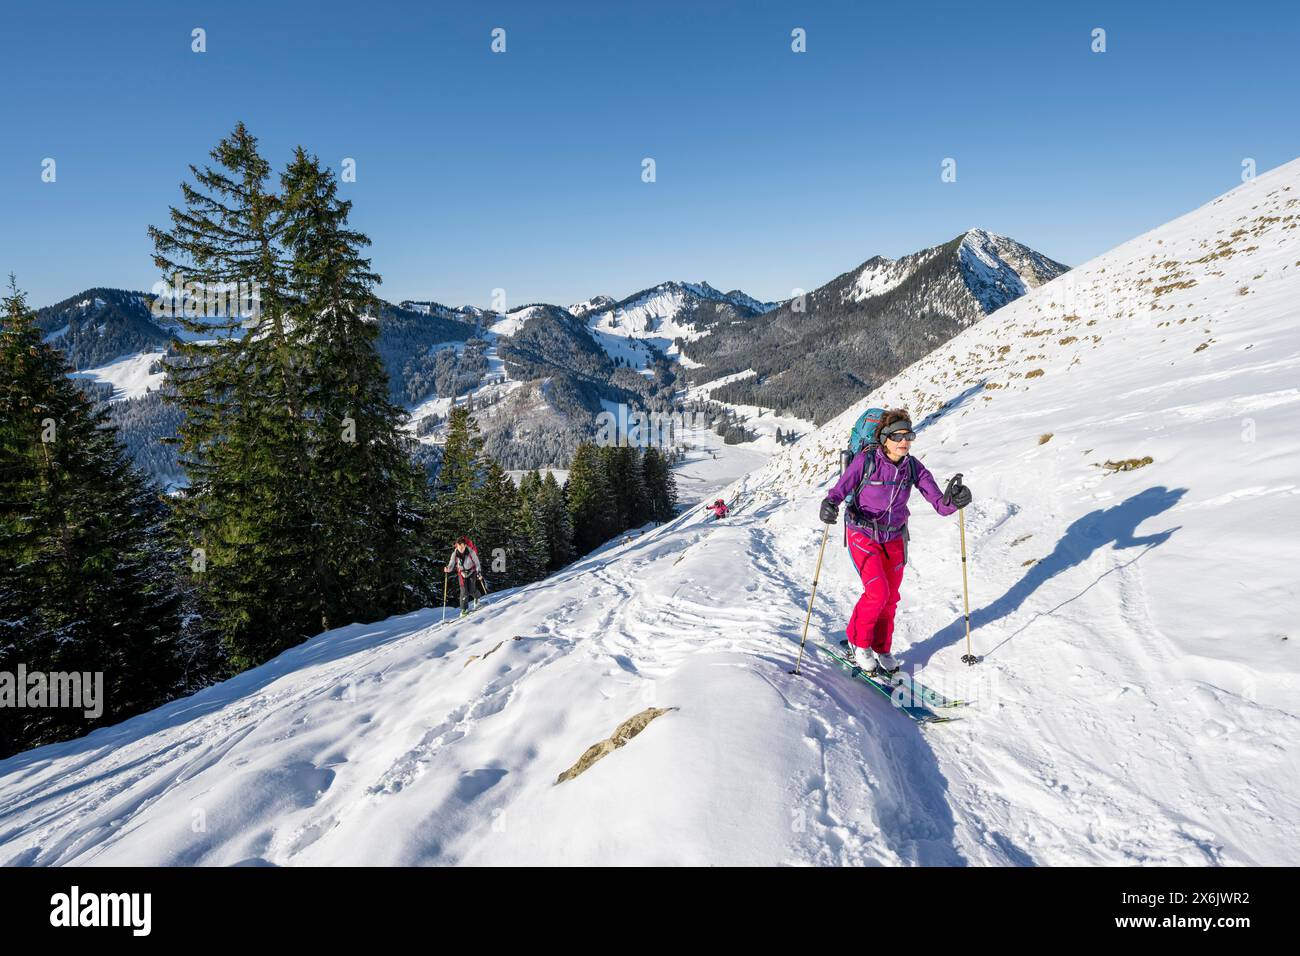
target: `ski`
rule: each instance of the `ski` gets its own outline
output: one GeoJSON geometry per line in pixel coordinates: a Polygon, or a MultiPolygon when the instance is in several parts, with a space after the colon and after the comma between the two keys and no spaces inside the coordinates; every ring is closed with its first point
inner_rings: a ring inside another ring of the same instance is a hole
{"type": "MultiPolygon", "coordinates": [[[[907,687],[912,699],[930,707],[945,708],[967,706],[969,701],[958,699],[952,699],[941,693],[924,686],[911,675],[901,670],[878,679],[885,680],[893,686],[903,685],[907,687]]],[[[840,641],[839,646],[841,655],[846,658],[850,655],[848,641],[840,641]]]]}
{"type": "Polygon", "coordinates": [[[888,698],[895,707],[917,722],[922,724],[945,722],[961,718],[938,714],[923,704],[918,703],[905,686],[892,686],[884,682],[884,679],[866,674],[851,661],[826,645],[820,645],[825,653],[835,661],[844,671],[868,684],[888,698]]]}

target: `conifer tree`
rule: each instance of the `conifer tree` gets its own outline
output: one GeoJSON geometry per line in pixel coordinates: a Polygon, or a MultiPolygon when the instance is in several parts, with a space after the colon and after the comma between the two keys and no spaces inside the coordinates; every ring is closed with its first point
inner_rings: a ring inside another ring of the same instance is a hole
{"type": "Polygon", "coordinates": [[[338,199],[335,178],[300,147],[281,177],[279,195],[268,191],[269,166],[241,123],[211,152],[216,166],[191,167],[196,183],[182,185],[184,207],[172,209],[170,229],[151,228],[157,266],[204,289],[255,288],[254,314],[178,315],[181,324],[206,340],[180,343],[178,360],[169,366],[169,396],[185,413],[178,437],[190,484],[177,498],[176,526],[197,558],[193,581],[209,623],[225,641],[235,668],[251,666],[324,629],[354,620],[369,620],[429,602],[436,587],[436,557],[429,546],[431,503],[424,474],[412,461],[413,442],[401,431],[405,414],[389,401],[386,374],[376,350],[373,286],[378,280],[361,252],[370,240],[347,226],[350,203],[338,199]]]}
{"type": "Polygon", "coordinates": [[[653,509],[648,490],[644,480],[643,453],[634,448],[625,446],[618,450],[618,480],[625,482],[625,490],[623,496],[627,503],[626,528],[637,528],[652,520],[653,509]]]}
{"type": "Polygon", "coordinates": [[[467,534],[477,543],[483,532],[483,517],[479,494],[485,475],[481,437],[476,423],[466,407],[458,406],[451,409],[448,419],[447,438],[443,451],[443,457],[436,481],[435,516],[435,547],[440,542],[448,551],[456,537],[467,534]]]}
{"type": "Polygon", "coordinates": [[[574,546],[577,555],[586,554],[619,532],[617,502],[610,484],[600,449],[589,441],[579,444],[574,454],[565,488],[568,511],[572,521],[574,546]]]}
{"type": "MultiPolygon", "coordinates": [[[[550,559],[550,546],[539,494],[526,494],[521,486],[518,502],[518,509],[515,525],[514,564],[516,571],[516,584],[524,584],[539,580],[546,576],[550,559]]],[[[529,474],[536,479],[536,473],[529,474]]]]}
{"type": "Polygon", "coordinates": [[[536,499],[540,492],[541,482],[540,474],[537,469],[533,469],[522,476],[519,487],[519,492],[521,496],[536,499]]]}
{"type": "Polygon", "coordinates": [[[29,671],[99,673],[103,683],[102,715],[88,719],[83,708],[30,707],[0,709],[0,758],[23,748],[82,734],[165,702],[182,684],[177,647],[181,598],[177,583],[178,552],[165,534],[165,508],[158,493],[131,467],[103,409],[96,412],[70,378],[61,352],[46,343],[12,277],[0,334],[0,582],[0,670],[15,674],[19,663],[29,671]]]}
{"type": "Polygon", "coordinates": [[[253,315],[228,310],[224,317],[177,315],[181,324],[205,339],[178,343],[179,360],[169,363],[167,397],[185,414],[177,438],[189,485],[175,498],[175,527],[194,555],[194,582],[210,623],[225,642],[235,668],[255,665],[329,625],[319,586],[320,566],[310,499],[312,488],[298,368],[294,361],[300,331],[289,323],[285,268],[280,256],[281,200],[266,189],[271,167],[257,152],[256,141],[241,124],[211,152],[216,166],[191,167],[196,184],[182,184],[183,207],[171,209],[171,230],[150,227],[157,266],[170,276],[183,277],[206,291],[228,289],[239,284],[255,290],[253,315]]]}
{"type": "Polygon", "coordinates": [[[519,510],[516,525],[516,549],[520,554],[521,584],[543,579],[548,574],[551,557],[551,546],[544,507],[543,486],[538,469],[524,473],[521,479],[518,491],[519,510]]]}
{"type": "Polygon", "coordinates": [[[431,513],[425,473],[411,459],[413,441],[400,430],[406,414],[389,400],[388,377],[375,346],[378,335],[373,287],[379,279],[361,253],[370,239],[346,226],[352,203],[338,199],[335,177],[299,146],[282,180],[284,218],[283,239],[291,258],[288,277],[293,323],[298,331],[302,393],[311,458],[313,526],[319,529],[313,564],[319,576],[326,624],[372,619],[432,601],[429,585],[437,577],[433,550],[425,536],[431,513]]]}
{"type": "Polygon", "coordinates": [[[650,446],[644,452],[641,462],[643,480],[650,505],[650,514],[651,520],[662,522],[671,520],[675,515],[678,501],[675,480],[665,456],[655,446],[650,446]]]}
{"type": "Polygon", "coordinates": [[[526,582],[524,573],[518,522],[520,507],[518,492],[513,482],[497,461],[488,458],[484,470],[484,478],[478,495],[480,524],[476,541],[484,567],[485,575],[491,571],[496,588],[515,586],[526,582]],[[498,565],[498,559],[504,559],[504,566],[498,565]]]}
{"type": "Polygon", "coordinates": [[[548,471],[538,489],[538,501],[539,513],[544,526],[549,552],[546,573],[554,573],[574,559],[573,525],[568,510],[564,490],[557,481],[553,472],[548,471]]]}
{"type": "Polygon", "coordinates": [[[626,460],[622,453],[624,447],[616,446],[601,446],[599,450],[599,460],[609,489],[615,512],[614,534],[629,528],[630,502],[628,494],[629,487],[626,460]]]}

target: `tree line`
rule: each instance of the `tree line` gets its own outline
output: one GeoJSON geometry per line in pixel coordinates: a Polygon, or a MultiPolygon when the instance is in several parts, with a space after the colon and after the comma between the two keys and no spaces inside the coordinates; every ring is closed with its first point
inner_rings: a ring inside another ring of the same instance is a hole
{"type": "Polygon", "coordinates": [[[497,460],[485,454],[479,427],[467,408],[457,406],[450,411],[442,462],[435,481],[437,537],[448,545],[463,534],[475,542],[491,585],[510,588],[542,579],[626,530],[672,519],[676,512],[677,490],[666,458],[656,447],[599,447],[590,441],[579,444],[563,486],[549,470],[543,477],[537,469],[524,473],[517,487],[497,460]]]}

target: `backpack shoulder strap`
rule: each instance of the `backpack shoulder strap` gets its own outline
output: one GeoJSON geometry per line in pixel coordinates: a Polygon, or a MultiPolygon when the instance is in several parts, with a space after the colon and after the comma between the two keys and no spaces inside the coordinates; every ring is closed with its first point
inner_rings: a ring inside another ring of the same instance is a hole
{"type": "Polygon", "coordinates": [[[876,462],[875,445],[868,445],[861,454],[865,454],[867,449],[871,451],[864,461],[863,473],[854,491],[852,499],[853,505],[856,509],[859,496],[862,488],[870,479],[874,471],[876,462]]]}
{"type": "MultiPolygon", "coordinates": [[[[855,507],[862,488],[871,478],[874,473],[876,463],[875,446],[869,446],[872,450],[870,456],[864,464],[863,474],[855,489],[852,499],[855,507]]],[[[914,458],[908,455],[909,467],[909,478],[907,483],[911,486],[915,486],[918,476],[914,458]]]]}

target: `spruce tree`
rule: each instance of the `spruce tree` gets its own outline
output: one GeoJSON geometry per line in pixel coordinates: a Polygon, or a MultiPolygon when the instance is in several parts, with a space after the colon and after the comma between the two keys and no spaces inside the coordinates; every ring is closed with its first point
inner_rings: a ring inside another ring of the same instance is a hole
{"type": "Polygon", "coordinates": [[[547,535],[547,529],[539,494],[526,494],[521,486],[515,523],[514,564],[517,571],[515,584],[526,584],[544,578],[547,574],[550,557],[550,545],[547,535]]]}
{"type": "Polygon", "coordinates": [[[540,475],[537,469],[533,469],[522,476],[519,487],[519,492],[522,497],[536,499],[540,491],[541,483],[540,475]]]}
{"type": "Polygon", "coordinates": [[[653,509],[648,490],[644,480],[643,453],[634,448],[625,446],[619,449],[619,478],[627,483],[624,497],[627,503],[627,528],[638,528],[652,520],[653,509]]]}
{"type": "Polygon", "coordinates": [[[451,409],[448,417],[447,438],[443,451],[443,459],[436,479],[435,520],[435,548],[440,544],[449,552],[456,537],[468,534],[477,544],[483,533],[483,508],[478,496],[485,476],[482,442],[477,425],[466,406],[458,406],[451,409]]]}
{"type": "Polygon", "coordinates": [[[177,583],[178,552],[164,532],[166,510],[157,490],[131,467],[103,409],[96,412],[67,374],[70,370],[59,351],[45,342],[12,278],[0,336],[0,608],[0,671],[76,672],[103,675],[102,715],[86,719],[83,708],[0,708],[0,758],[24,748],[83,734],[164,702],[182,686],[177,647],[181,598],[177,583]]]}
{"type": "Polygon", "coordinates": [[[526,582],[524,565],[526,561],[522,557],[523,542],[519,538],[520,530],[518,524],[520,506],[518,492],[513,482],[497,461],[488,458],[484,471],[484,478],[478,496],[481,519],[480,537],[476,541],[484,567],[485,574],[492,573],[496,588],[512,587],[526,582]],[[497,565],[498,557],[504,558],[504,568],[497,565]]]}
{"type": "Polygon", "coordinates": [[[334,175],[299,147],[282,178],[284,244],[291,256],[288,278],[293,322],[298,331],[305,423],[311,457],[313,526],[319,529],[313,562],[322,592],[326,626],[353,620],[370,620],[431,602],[436,570],[427,534],[431,508],[424,472],[411,459],[413,441],[401,431],[406,414],[389,400],[388,377],[376,348],[379,327],[373,317],[378,305],[372,290],[379,279],[360,252],[371,240],[346,226],[352,203],[338,199],[334,175]]]}
{"type": "Polygon", "coordinates": [[[518,491],[518,514],[516,526],[516,550],[520,553],[521,584],[543,579],[548,574],[551,557],[551,546],[544,507],[543,484],[538,469],[524,473],[521,479],[518,491]]]}
{"type": "Polygon", "coordinates": [[[628,496],[628,487],[626,462],[621,453],[623,449],[618,446],[604,446],[599,448],[599,461],[609,488],[615,514],[614,529],[615,534],[626,529],[629,525],[630,502],[628,496]]]}
{"type": "Polygon", "coordinates": [[[670,521],[676,514],[677,502],[677,493],[674,476],[664,455],[655,446],[650,446],[644,452],[641,462],[642,476],[650,506],[650,514],[651,520],[662,522],[670,521]]]}
{"type": "Polygon", "coordinates": [[[617,502],[610,484],[600,449],[590,442],[585,441],[579,444],[574,454],[565,488],[568,511],[572,521],[574,546],[577,555],[586,554],[607,540],[619,531],[617,502]]]}
{"type": "Polygon", "coordinates": [[[178,316],[181,325],[204,339],[178,343],[178,360],[169,364],[167,396],[184,414],[177,440],[189,483],[175,499],[175,525],[193,553],[194,582],[210,623],[225,643],[236,669],[254,665],[316,633],[329,623],[320,587],[321,561],[316,552],[317,532],[310,505],[312,487],[298,365],[294,360],[301,330],[288,321],[285,267],[280,255],[281,201],[266,189],[271,167],[257,152],[256,141],[241,124],[211,152],[216,166],[190,166],[196,183],[182,185],[183,207],[171,209],[171,229],[150,228],[157,266],[170,276],[183,277],[210,291],[241,284],[256,291],[254,315],[178,316]]]}
{"type": "Polygon", "coordinates": [[[553,472],[548,471],[540,485],[537,498],[540,517],[543,523],[549,551],[546,572],[553,573],[571,562],[574,557],[573,529],[572,520],[568,511],[564,489],[558,483],[553,472]]]}
{"type": "Polygon", "coordinates": [[[347,226],[350,204],[338,198],[335,178],[300,147],[281,177],[279,195],[268,191],[269,166],[257,151],[256,141],[241,124],[211,152],[216,166],[192,167],[196,183],[182,185],[184,207],[172,209],[170,229],[151,228],[158,267],[211,290],[239,283],[256,289],[256,315],[179,316],[181,324],[207,341],[182,343],[168,371],[171,398],[186,415],[177,438],[190,482],[177,501],[176,525],[197,557],[194,584],[209,622],[227,643],[235,667],[251,666],[322,630],[355,620],[370,620],[431,602],[436,587],[436,559],[429,545],[433,511],[424,472],[412,462],[413,442],[402,431],[406,416],[389,400],[386,374],[376,349],[374,274],[361,252],[370,240],[347,226]]]}
{"type": "Polygon", "coordinates": [[[639,454],[636,448],[623,444],[616,446],[609,446],[600,448],[600,456],[617,511],[616,533],[644,524],[649,518],[649,510],[639,454]]]}

